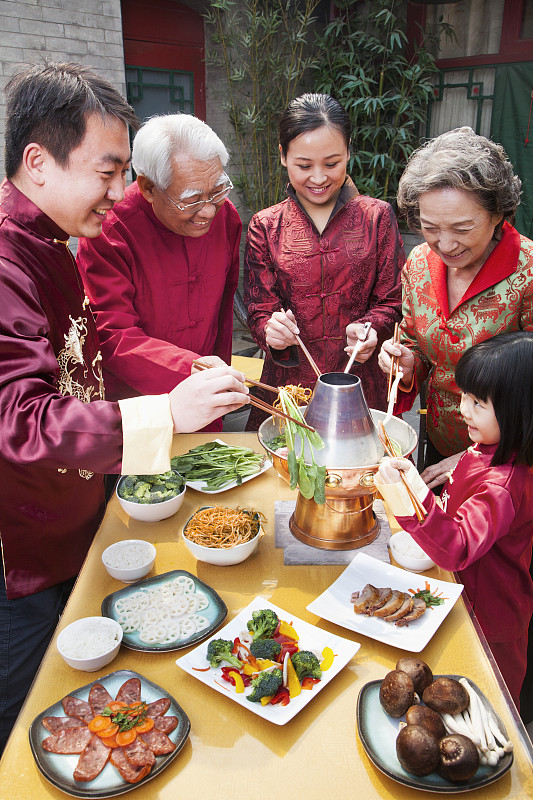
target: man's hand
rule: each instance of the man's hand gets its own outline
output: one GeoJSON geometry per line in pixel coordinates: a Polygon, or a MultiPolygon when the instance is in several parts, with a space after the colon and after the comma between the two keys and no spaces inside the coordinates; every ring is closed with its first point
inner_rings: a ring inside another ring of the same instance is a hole
{"type": "MultiPolygon", "coordinates": [[[[212,367],[225,367],[229,366],[219,357],[214,355],[212,356],[199,356],[198,360],[212,367]]],[[[191,370],[191,375],[201,371],[201,368],[195,367],[193,363],[191,370]]]]}
{"type": "Polygon", "coordinates": [[[177,385],[169,394],[175,433],[184,433],[196,431],[204,427],[219,417],[241,407],[249,402],[249,391],[244,382],[246,377],[240,372],[228,366],[224,366],[197,372],[177,385]]]}

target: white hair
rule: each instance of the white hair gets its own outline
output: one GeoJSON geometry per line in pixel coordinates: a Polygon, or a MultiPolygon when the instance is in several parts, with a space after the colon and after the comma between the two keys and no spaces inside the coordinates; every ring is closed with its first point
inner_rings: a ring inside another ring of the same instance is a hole
{"type": "Polygon", "coordinates": [[[175,156],[184,154],[195,160],[208,161],[219,158],[223,167],[227,163],[229,156],[227,149],[216,133],[205,123],[192,115],[182,114],[160,115],[152,117],[145,122],[135,136],[132,153],[132,165],[138,175],[143,175],[153,182],[158,189],[165,190],[170,185],[172,178],[172,161],[175,156]]]}

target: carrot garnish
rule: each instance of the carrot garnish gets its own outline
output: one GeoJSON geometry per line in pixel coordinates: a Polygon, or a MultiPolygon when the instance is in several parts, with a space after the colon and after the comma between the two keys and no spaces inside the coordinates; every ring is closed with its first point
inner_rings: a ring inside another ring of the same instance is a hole
{"type": "Polygon", "coordinates": [[[116,734],[116,739],[117,745],[121,746],[125,746],[134,742],[137,736],[135,729],[130,729],[132,730],[121,731],[116,734]]]}

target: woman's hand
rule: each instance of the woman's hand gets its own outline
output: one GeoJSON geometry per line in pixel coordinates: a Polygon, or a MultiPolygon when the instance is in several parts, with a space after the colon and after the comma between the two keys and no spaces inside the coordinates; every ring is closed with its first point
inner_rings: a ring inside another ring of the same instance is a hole
{"type": "Polygon", "coordinates": [[[282,350],[289,346],[298,344],[294,335],[300,333],[293,314],[291,310],[274,312],[265,327],[265,332],[266,342],[268,346],[274,349],[282,350]]]}
{"type": "Polygon", "coordinates": [[[420,475],[430,489],[439,485],[444,484],[457,464],[463,454],[463,451],[459,453],[446,458],[439,462],[426,468],[420,475]]]}
{"type": "Polygon", "coordinates": [[[244,382],[246,377],[240,372],[230,367],[226,366],[206,370],[195,373],[176,386],[169,394],[175,433],[183,433],[196,431],[204,427],[219,417],[239,408],[249,402],[249,391],[244,382]]]}
{"type": "MultiPolygon", "coordinates": [[[[360,343],[357,355],[355,359],[356,363],[364,363],[371,357],[377,345],[378,341],[377,332],[371,327],[365,340],[360,343]]],[[[347,345],[344,349],[350,356],[354,347],[363,338],[365,329],[363,323],[351,323],[346,327],[347,345]]]]}
{"type": "Polygon", "coordinates": [[[404,345],[400,344],[394,344],[392,338],[384,341],[378,357],[378,363],[382,371],[388,375],[391,368],[391,357],[394,356],[398,358],[398,364],[404,373],[400,382],[406,386],[410,386],[413,376],[415,359],[411,350],[404,345]]]}

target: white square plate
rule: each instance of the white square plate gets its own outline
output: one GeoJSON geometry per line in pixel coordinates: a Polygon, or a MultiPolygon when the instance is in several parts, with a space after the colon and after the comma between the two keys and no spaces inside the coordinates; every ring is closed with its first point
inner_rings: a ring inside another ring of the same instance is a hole
{"type": "Polygon", "coordinates": [[[461,594],[463,585],[430,578],[409,572],[378,560],[363,553],[358,553],[347,568],[329,588],[307,606],[308,610],[327,620],[346,628],[395,647],[414,652],[420,652],[430,640],[446,617],[461,594]],[[440,593],[446,598],[444,603],[438,606],[428,607],[423,616],[406,626],[399,627],[380,618],[354,613],[350,595],[355,591],[361,591],[368,582],[376,587],[389,587],[406,592],[425,588],[426,580],[432,593],[440,593]]]}
{"type": "Polygon", "coordinates": [[[282,726],[293,718],[326,685],[334,678],[359,650],[360,644],[331,634],[297,618],[261,597],[257,597],[230,622],[209,639],[185,655],[176,660],[176,664],[189,674],[247,709],[269,721],[282,726]],[[304,690],[286,706],[276,705],[263,705],[259,702],[250,702],[245,697],[252,691],[250,687],[243,693],[237,694],[233,686],[221,678],[221,668],[214,668],[204,671],[207,664],[206,654],[209,641],[220,638],[232,640],[247,630],[247,621],[251,619],[253,611],[270,608],[277,613],[278,617],[292,623],[299,636],[299,648],[320,651],[329,646],[335,654],[332,666],[321,674],[323,679],[310,690],[304,690]]]}
{"type": "MultiPolygon", "coordinates": [[[[251,480],[262,474],[272,467],[272,463],[266,456],[262,467],[255,473],[243,478],[240,485],[235,479],[221,488],[212,490],[205,488],[206,482],[202,480],[192,481],[186,481],[187,487],[206,494],[216,494],[227,491],[251,480]]],[[[215,439],[216,442],[228,446],[227,443],[219,439],[215,439]]]]}

